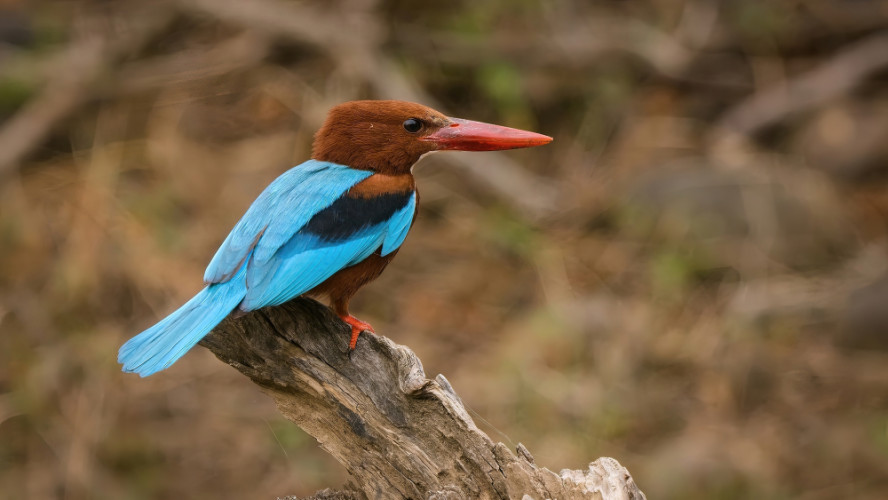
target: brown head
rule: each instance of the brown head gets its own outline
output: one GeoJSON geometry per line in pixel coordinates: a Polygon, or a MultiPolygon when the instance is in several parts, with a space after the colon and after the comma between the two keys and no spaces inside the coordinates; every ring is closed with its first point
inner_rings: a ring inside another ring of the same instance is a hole
{"type": "Polygon", "coordinates": [[[439,150],[488,151],[538,146],[551,142],[552,138],[539,134],[495,125],[448,117],[428,107],[404,101],[367,101],[346,102],[331,109],[323,126],[315,135],[312,158],[342,164],[354,168],[392,174],[407,173],[423,154],[439,150]]]}

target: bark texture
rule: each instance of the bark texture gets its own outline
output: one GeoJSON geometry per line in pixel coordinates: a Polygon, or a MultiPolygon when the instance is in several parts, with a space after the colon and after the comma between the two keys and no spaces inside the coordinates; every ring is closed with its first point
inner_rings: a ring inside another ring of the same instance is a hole
{"type": "Polygon", "coordinates": [[[645,498],[626,469],[613,459],[604,457],[593,461],[586,470],[562,470],[559,474],[536,465],[529,451],[520,443],[515,454],[501,443],[496,443],[476,427],[456,393],[443,375],[427,380],[419,358],[409,349],[381,336],[362,334],[354,352],[348,352],[349,328],[326,307],[310,299],[300,298],[276,308],[268,308],[226,320],[201,342],[220,359],[242,372],[274,399],[282,414],[317,439],[321,446],[345,466],[354,481],[345,492],[320,492],[317,498],[418,499],[572,499],[633,500],[645,498]]]}

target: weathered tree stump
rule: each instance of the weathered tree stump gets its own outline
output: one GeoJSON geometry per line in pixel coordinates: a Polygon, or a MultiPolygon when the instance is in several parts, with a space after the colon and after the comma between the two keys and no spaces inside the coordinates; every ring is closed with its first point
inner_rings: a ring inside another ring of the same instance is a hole
{"type": "Polygon", "coordinates": [[[282,306],[255,311],[241,317],[227,319],[200,343],[222,360],[237,369],[272,396],[282,414],[310,434],[347,469],[353,480],[352,491],[321,492],[314,498],[457,499],[645,499],[627,470],[614,459],[604,457],[592,462],[586,470],[564,470],[559,473],[537,466],[528,450],[519,443],[516,455],[501,443],[495,443],[476,427],[456,393],[442,374],[431,380],[426,378],[420,361],[410,349],[396,344],[385,337],[365,334],[360,337],[356,351],[348,352],[349,328],[324,305],[301,297],[282,306]]]}

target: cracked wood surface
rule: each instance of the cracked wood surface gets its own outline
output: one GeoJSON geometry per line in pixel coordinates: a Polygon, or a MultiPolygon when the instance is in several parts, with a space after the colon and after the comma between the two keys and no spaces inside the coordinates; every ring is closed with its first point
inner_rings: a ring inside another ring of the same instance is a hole
{"type": "Polygon", "coordinates": [[[562,470],[559,474],[536,465],[530,452],[520,443],[515,454],[502,443],[495,443],[476,426],[444,375],[427,380],[419,358],[408,348],[396,344],[384,337],[363,333],[354,352],[348,353],[349,328],[325,306],[304,297],[275,308],[267,308],[223,321],[201,344],[252,380],[274,399],[280,412],[315,438],[323,448],[345,466],[352,478],[351,491],[320,493],[315,498],[353,498],[420,499],[613,499],[628,500],[645,499],[627,470],[614,459],[604,457],[594,461],[584,470],[562,470]]]}

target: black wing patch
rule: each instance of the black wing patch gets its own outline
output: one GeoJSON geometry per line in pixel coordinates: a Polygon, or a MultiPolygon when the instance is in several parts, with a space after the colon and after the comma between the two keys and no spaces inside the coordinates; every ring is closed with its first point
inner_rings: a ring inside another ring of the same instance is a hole
{"type": "Polygon", "coordinates": [[[339,241],[344,240],[366,228],[386,221],[407,204],[413,195],[413,191],[398,193],[388,193],[368,198],[352,197],[344,194],[328,207],[320,211],[312,217],[302,230],[316,235],[326,241],[339,241]]]}

